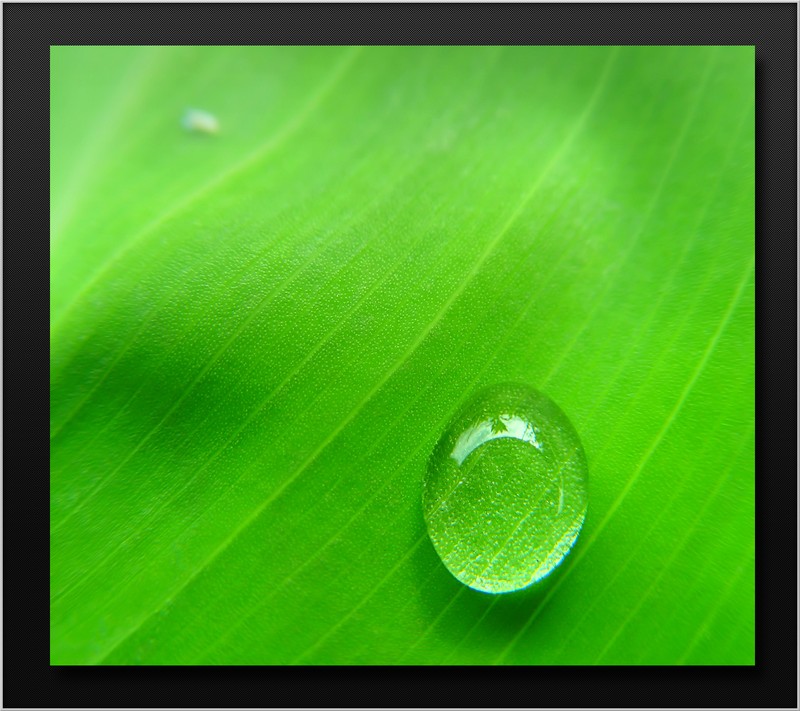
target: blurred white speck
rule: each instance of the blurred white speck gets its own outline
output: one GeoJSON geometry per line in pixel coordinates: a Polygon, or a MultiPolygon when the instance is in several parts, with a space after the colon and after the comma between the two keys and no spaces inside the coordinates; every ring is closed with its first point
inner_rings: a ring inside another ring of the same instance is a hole
{"type": "Polygon", "coordinates": [[[219,130],[219,123],[216,117],[209,113],[199,109],[190,108],[185,111],[181,121],[182,125],[187,131],[211,134],[216,134],[219,130]]]}

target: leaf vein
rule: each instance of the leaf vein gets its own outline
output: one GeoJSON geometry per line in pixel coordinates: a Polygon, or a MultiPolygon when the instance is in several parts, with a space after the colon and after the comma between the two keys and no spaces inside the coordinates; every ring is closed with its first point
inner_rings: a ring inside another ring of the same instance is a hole
{"type": "Polygon", "coordinates": [[[346,74],[364,47],[354,47],[344,55],[344,59],[338,63],[307,104],[285,126],[257,148],[227,170],[222,172],[183,199],[172,204],[172,206],[151,221],[135,234],[107,259],[87,281],[51,324],[51,338],[59,326],[65,322],[69,314],[99,280],[146,236],[155,230],[170,218],[182,212],[229,179],[251,166],[279,147],[297,132],[324,102],[346,74]]]}

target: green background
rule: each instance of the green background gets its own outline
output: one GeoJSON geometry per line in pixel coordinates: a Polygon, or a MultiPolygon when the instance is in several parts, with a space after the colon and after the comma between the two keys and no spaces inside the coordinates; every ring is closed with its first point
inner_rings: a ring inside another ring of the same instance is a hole
{"type": "Polygon", "coordinates": [[[51,664],[754,664],[754,51],[752,47],[271,48],[53,47],[51,59],[51,664]],[[494,597],[467,589],[446,571],[426,535],[420,502],[426,461],[448,420],[477,388],[503,381],[524,382],[548,394],[566,412],[582,439],[589,465],[589,510],[576,547],[545,587],[494,597]],[[218,135],[188,133],[179,122],[189,106],[211,111],[221,122],[218,135]]]}

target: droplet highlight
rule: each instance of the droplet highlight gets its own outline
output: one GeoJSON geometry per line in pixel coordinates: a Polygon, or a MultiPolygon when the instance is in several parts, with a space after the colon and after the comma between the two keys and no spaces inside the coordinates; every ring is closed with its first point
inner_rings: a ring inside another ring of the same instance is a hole
{"type": "Polygon", "coordinates": [[[559,565],[575,544],[585,518],[588,502],[587,490],[588,464],[578,434],[564,412],[547,396],[523,384],[501,384],[482,390],[472,397],[451,420],[430,456],[423,488],[423,512],[432,544],[448,570],[461,582],[476,590],[491,593],[503,593],[521,590],[545,578],[559,565]]]}

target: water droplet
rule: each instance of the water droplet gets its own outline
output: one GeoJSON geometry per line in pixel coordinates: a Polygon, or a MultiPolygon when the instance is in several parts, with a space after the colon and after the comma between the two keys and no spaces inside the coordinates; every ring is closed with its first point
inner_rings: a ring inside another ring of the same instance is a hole
{"type": "Polygon", "coordinates": [[[209,112],[198,109],[187,108],[181,120],[182,125],[187,131],[210,134],[215,134],[219,132],[219,123],[217,118],[209,112]]]}
{"type": "Polygon", "coordinates": [[[501,384],[484,389],[471,398],[453,418],[431,454],[423,489],[423,510],[431,542],[449,571],[463,583],[477,590],[494,593],[512,592],[527,587],[550,574],[574,546],[587,510],[587,463],[579,437],[566,415],[549,397],[531,388],[520,384],[501,384]]]}

